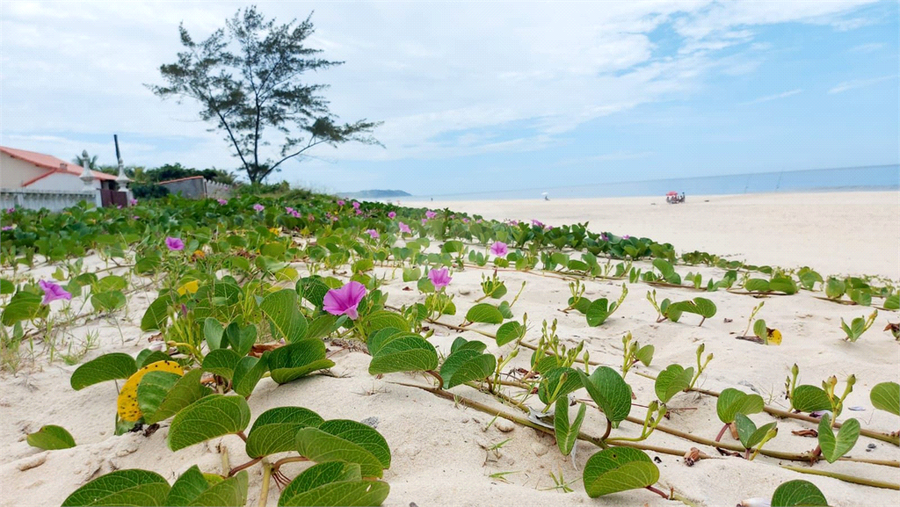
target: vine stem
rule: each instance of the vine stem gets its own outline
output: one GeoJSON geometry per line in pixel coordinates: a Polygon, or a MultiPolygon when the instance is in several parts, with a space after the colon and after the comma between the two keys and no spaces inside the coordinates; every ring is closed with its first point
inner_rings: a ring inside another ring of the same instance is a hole
{"type": "Polygon", "coordinates": [[[266,507],[268,500],[269,484],[273,469],[273,465],[269,464],[267,460],[263,460],[263,473],[260,497],[258,505],[261,507],[266,507]]]}
{"type": "Polygon", "coordinates": [[[900,484],[881,481],[842,474],[823,470],[786,465],[781,465],[782,468],[796,472],[815,475],[825,476],[852,483],[874,487],[895,490],[900,490],[900,484]]]}
{"type": "Polygon", "coordinates": [[[264,458],[260,457],[261,458],[256,458],[248,462],[231,469],[228,473],[228,478],[233,476],[240,471],[250,467],[261,461],[264,458]]]}
{"type": "MultiPolygon", "coordinates": [[[[819,423],[820,419],[805,415],[783,410],[766,405],[763,409],[768,413],[777,417],[796,419],[808,422],[819,423]]],[[[900,435],[891,434],[865,429],[861,429],[860,434],[864,436],[900,446],[900,435]]],[[[715,397],[720,397],[720,392],[698,388],[692,388],[688,390],[715,397]]],[[[635,372],[635,374],[655,381],[656,377],[652,375],[640,372],[635,372]]],[[[838,428],[842,427],[842,422],[835,422],[833,427],[838,428]]]]}
{"type": "Polygon", "coordinates": [[[644,488],[648,490],[659,495],[663,498],[667,500],[671,500],[670,495],[669,495],[651,485],[644,488]]]}

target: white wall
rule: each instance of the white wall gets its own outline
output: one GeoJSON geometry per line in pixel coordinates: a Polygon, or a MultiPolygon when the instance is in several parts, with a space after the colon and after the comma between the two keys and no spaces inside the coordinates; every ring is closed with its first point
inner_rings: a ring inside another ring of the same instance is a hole
{"type": "Polygon", "coordinates": [[[35,190],[27,187],[16,189],[0,189],[0,208],[6,209],[14,206],[20,208],[39,210],[43,208],[53,211],[59,211],[72,206],[83,200],[93,203],[98,207],[100,203],[100,193],[96,191],[59,191],[35,190]]]}
{"type": "Polygon", "coordinates": [[[0,188],[21,188],[23,183],[48,172],[48,169],[38,167],[33,164],[12,157],[5,153],[0,153],[0,188]]]}
{"type": "MultiPolygon", "coordinates": [[[[84,186],[83,181],[76,175],[64,173],[54,173],[35,182],[28,186],[29,189],[42,190],[69,191],[81,191],[84,186]]],[[[101,189],[101,180],[95,179],[92,183],[93,188],[97,189],[101,189]]]]}

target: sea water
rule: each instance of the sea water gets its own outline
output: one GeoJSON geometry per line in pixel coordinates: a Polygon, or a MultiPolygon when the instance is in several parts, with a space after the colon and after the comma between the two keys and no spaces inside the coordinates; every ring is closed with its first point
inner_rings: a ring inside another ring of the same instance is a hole
{"type": "Polygon", "coordinates": [[[900,165],[881,165],[874,166],[738,174],[638,181],[615,182],[534,188],[448,194],[419,195],[402,198],[407,201],[427,200],[432,198],[446,200],[515,199],[541,199],[546,192],[548,198],[584,198],[599,197],[660,196],[672,191],[692,195],[715,195],[776,192],[816,192],[896,190],[900,189],[900,165]]]}

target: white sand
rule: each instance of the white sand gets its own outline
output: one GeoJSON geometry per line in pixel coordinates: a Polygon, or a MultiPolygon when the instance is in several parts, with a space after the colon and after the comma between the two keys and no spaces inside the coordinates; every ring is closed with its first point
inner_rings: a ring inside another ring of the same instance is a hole
{"type": "Polygon", "coordinates": [[[795,267],[807,265],[825,274],[868,274],[900,279],[900,192],[838,192],[834,193],[788,193],[701,196],[688,195],[686,204],[668,205],[663,197],[600,198],[595,199],[505,200],[410,202],[413,206],[428,206],[434,209],[448,208],[464,212],[480,214],[489,219],[539,220],[550,225],[590,222],[590,230],[650,238],[659,242],[670,242],[679,252],[699,250],[760,265],[767,264],[795,267]]]}
{"type": "MultiPolygon", "coordinates": [[[[643,489],[589,500],[579,479],[586,459],[598,449],[579,442],[575,462],[561,456],[552,437],[519,426],[507,434],[494,427],[484,430],[492,417],[395,382],[431,383],[427,378],[392,373],[378,380],[367,373],[369,356],[332,347],[338,378],[319,376],[280,386],[264,378],[249,401],[254,417],[270,407],[292,405],[310,408],[326,418],[364,419],[374,416],[393,453],[393,464],[384,474],[392,489],[385,506],[432,505],[674,505],[643,489]],[[549,473],[562,473],[575,492],[544,491],[553,485],[549,473]],[[511,437],[497,457],[484,449],[511,437]],[[489,475],[509,471],[506,483],[489,475]]],[[[786,408],[782,386],[792,364],[800,363],[802,383],[817,385],[830,375],[838,375],[840,390],[847,375],[856,373],[858,381],[841,419],[857,417],[865,428],[883,431],[900,430],[899,418],[873,409],[867,394],[875,383],[900,380],[900,347],[883,328],[887,322],[899,320],[896,312],[882,312],[873,328],[854,344],[843,341],[839,321],[867,314],[870,310],[815,300],[808,291],[792,297],[770,297],[759,316],[784,332],[784,345],[771,348],[733,338],[745,329],[747,316],[758,299],[720,291],[706,295],[718,305],[718,314],[698,328],[698,317],[686,314],[681,323],[656,323],[656,313],[643,298],[650,286],[635,283],[623,307],[599,328],[589,328],[581,314],[560,312],[569,296],[567,281],[536,273],[500,272],[513,294],[523,280],[529,285],[513,309],[518,319],[526,311],[532,326],[525,339],[536,344],[542,319],[559,319],[559,334],[569,347],[584,339],[593,359],[619,369],[622,335],[630,330],[641,344],[653,344],[657,351],[650,367],[637,366],[627,377],[641,405],[654,399],[653,383],[633,371],[655,373],[674,362],[690,367],[699,342],[716,356],[699,382],[702,388],[755,390],[773,405],[786,408]]],[[[41,358],[17,374],[0,373],[0,443],[6,454],[0,469],[0,506],[57,505],[85,481],[117,469],[144,467],[171,480],[195,463],[211,473],[221,468],[217,445],[224,441],[234,465],[245,460],[240,440],[230,436],[173,453],[166,447],[169,420],[151,437],[135,434],[112,436],[116,390],[111,382],[73,391],[68,382],[74,367],[41,358]],[[47,423],[65,426],[79,443],[74,449],[47,452],[28,447],[24,437],[47,423]]],[[[681,206],[649,205],[649,200],[624,200],[617,204],[584,204],[588,220],[611,224],[606,229],[672,241],[678,248],[746,255],[749,260],[787,265],[808,263],[825,271],[893,272],[897,254],[896,215],[884,211],[896,203],[896,194],[832,194],[845,200],[826,210],[828,195],[798,195],[787,213],[774,205],[786,196],[720,197],[681,206]],[[802,209],[836,239],[856,234],[862,237],[858,262],[850,263],[814,247],[826,243],[815,227],[794,227],[802,209]],[[757,224],[748,229],[733,225],[731,232],[717,233],[715,227],[744,222],[752,215],[757,224]],[[782,248],[764,247],[772,237],[792,246],[782,248]],[[819,202],[816,213],[799,203],[819,202]],[[854,195],[869,204],[850,205],[854,195]],[[855,219],[835,219],[839,213],[855,219]]],[[[833,506],[898,505],[899,492],[854,485],[831,478],[800,474],[780,468],[781,461],[760,456],[751,463],[739,458],[709,459],[687,468],[679,457],[650,453],[661,460],[659,488],[671,487],[700,506],[730,506],[750,497],[769,497],[778,484],[797,478],[817,483],[833,506]]],[[[128,314],[116,316],[123,335],[110,320],[99,320],[74,330],[76,337],[90,330],[100,331],[100,347],[85,359],[119,350],[133,355],[146,345],[149,334],[139,332],[139,320],[155,292],[130,294],[128,314]]],[[[720,427],[713,398],[683,393],[670,400],[671,408],[684,408],[664,424],[706,438],[714,438],[720,427]]],[[[571,202],[535,202],[516,210],[510,203],[479,203],[487,216],[533,218],[561,224],[576,212],[571,202]]],[[[460,315],[441,319],[456,325],[480,293],[481,269],[454,273],[451,288],[460,315]]],[[[766,448],[800,453],[815,448],[816,440],[792,435],[791,431],[815,426],[793,420],[779,420],[779,434],[766,448]]],[[[846,462],[819,463],[814,468],[900,483],[900,469],[846,462]]],[[[862,436],[851,454],[857,458],[900,460],[900,448],[862,436]]],[[[394,279],[385,286],[393,306],[421,300],[413,285],[394,279]]],[[[685,450],[695,445],[708,455],[717,455],[714,449],[657,432],[646,443],[685,450]]],[[[588,281],[588,298],[618,297],[621,282],[588,281]]],[[[452,392],[510,412],[514,411],[463,385],[452,392]]],[[[432,341],[445,355],[457,333],[438,327],[432,341]]],[[[599,436],[605,428],[602,416],[591,409],[582,430],[599,436]]],[[[248,505],[257,505],[261,473],[259,467],[252,468],[248,505]]],[[[658,289],[659,298],[689,299],[698,293],[677,289],[658,289]]],[[[635,435],[640,428],[625,421],[612,435],[635,435]]],[[[488,339],[489,352],[507,354],[512,345],[499,348],[488,339]]],[[[528,350],[523,350],[513,365],[527,367],[528,350]]],[[[721,270],[700,268],[705,277],[721,278],[721,270]]],[[[278,491],[273,486],[267,505],[276,506],[278,491]]],[[[761,413],[751,417],[760,424],[774,419],[761,413]]],[[[460,209],[477,209],[475,204],[449,203],[460,209]]],[[[293,465],[284,471],[293,477],[303,466],[293,465]]],[[[46,277],[54,268],[44,267],[33,274],[46,277]]],[[[643,409],[635,406],[631,414],[643,418],[643,409]]],[[[476,333],[465,332],[467,339],[485,339],[476,333]]],[[[483,325],[478,328],[492,332],[498,327],[483,325]]],[[[96,257],[86,263],[99,268],[96,257]]],[[[529,403],[541,407],[535,396],[529,403]]]]}

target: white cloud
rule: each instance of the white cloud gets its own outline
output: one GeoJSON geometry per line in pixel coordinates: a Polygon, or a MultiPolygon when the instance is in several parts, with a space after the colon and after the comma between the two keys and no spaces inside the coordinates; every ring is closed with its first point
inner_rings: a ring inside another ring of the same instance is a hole
{"type": "Polygon", "coordinates": [[[748,105],[762,103],[780,99],[785,98],[799,94],[803,92],[801,88],[792,90],[776,94],[760,97],[756,99],[746,102],[742,103],[742,105],[748,105]]]}
{"type": "Polygon", "coordinates": [[[898,75],[888,75],[879,77],[867,79],[856,79],[842,82],[832,88],[827,92],[830,94],[835,94],[847,91],[866,87],[889,80],[897,79],[898,75]]]}

